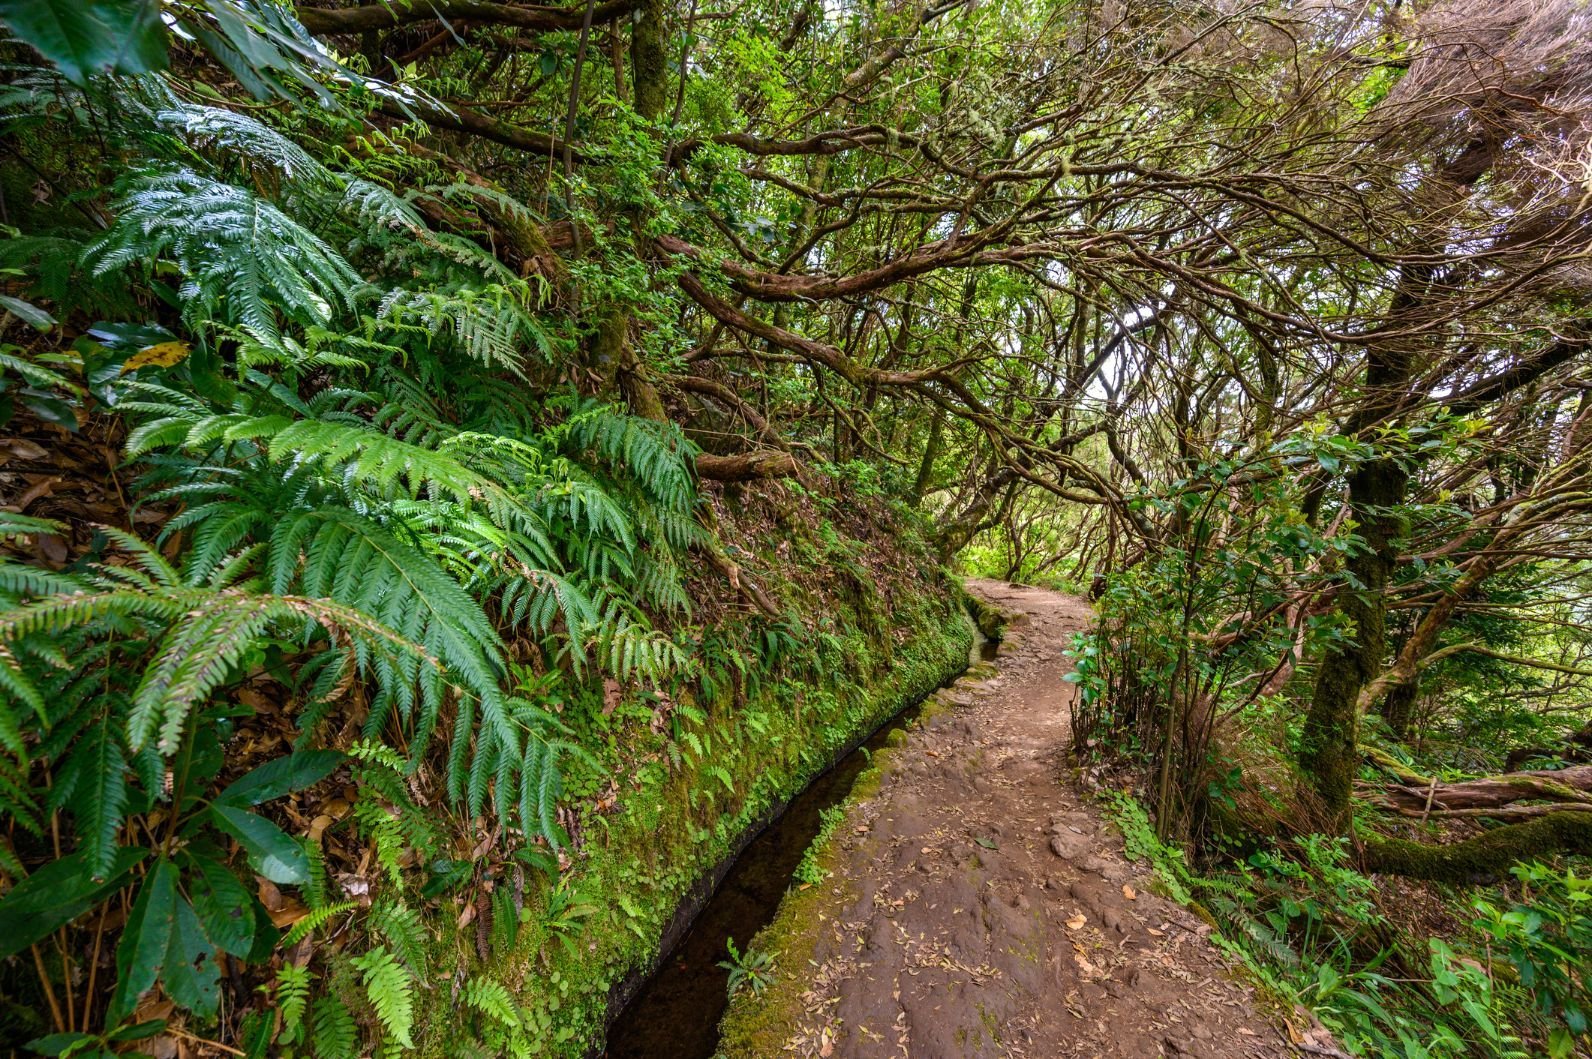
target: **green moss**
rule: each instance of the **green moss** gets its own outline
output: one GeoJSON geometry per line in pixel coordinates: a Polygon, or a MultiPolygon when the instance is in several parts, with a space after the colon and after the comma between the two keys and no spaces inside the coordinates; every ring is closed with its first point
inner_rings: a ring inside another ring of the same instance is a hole
{"type": "Polygon", "coordinates": [[[998,642],[1004,639],[1006,628],[1013,616],[968,593],[964,592],[962,596],[963,605],[981,634],[989,640],[998,642]]]}
{"type": "Polygon", "coordinates": [[[1592,853],[1592,812],[1565,810],[1516,824],[1498,827],[1457,843],[1437,845],[1379,836],[1366,838],[1363,857],[1366,870],[1427,880],[1460,884],[1473,883],[1479,878],[1503,877],[1515,863],[1554,853],[1592,853]]]}

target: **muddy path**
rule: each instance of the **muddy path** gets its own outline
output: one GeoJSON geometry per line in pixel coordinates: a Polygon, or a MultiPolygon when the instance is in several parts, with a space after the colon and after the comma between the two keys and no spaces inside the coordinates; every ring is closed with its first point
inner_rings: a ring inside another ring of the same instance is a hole
{"type": "Polygon", "coordinates": [[[780,958],[787,968],[803,967],[784,997],[753,1001],[757,1035],[744,1034],[731,1053],[816,1055],[844,1059],[985,1057],[1278,1057],[1296,1054],[1209,941],[1205,923],[1152,891],[1144,867],[1123,858],[1121,839],[1093,804],[1064,784],[1071,685],[1062,680],[1070,665],[1062,651],[1089,619],[1088,605],[1069,596],[996,582],[973,582],[970,590],[1016,617],[991,673],[939,693],[953,704],[917,727],[891,755],[877,793],[852,805],[829,863],[834,875],[820,890],[786,898],[807,928],[780,958]]]}

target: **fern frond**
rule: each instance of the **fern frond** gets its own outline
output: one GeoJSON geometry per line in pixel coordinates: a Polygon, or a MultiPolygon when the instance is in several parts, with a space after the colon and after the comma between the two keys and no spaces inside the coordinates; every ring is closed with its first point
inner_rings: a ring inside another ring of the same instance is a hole
{"type": "Polygon", "coordinates": [[[309,990],[314,976],[307,966],[296,966],[290,963],[284,963],[277,973],[274,992],[274,1003],[281,1022],[282,1034],[291,1042],[296,1042],[300,1037],[305,1015],[307,1011],[309,990]]]}
{"type": "Polygon", "coordinates": [[[515,1029],[522,1027],[518,1005],[509,990],[500,983],[486,977],[472,977],[466,982],[463,994],[468,1005],[505,1026],[515,1029]]]}
{"type": "Polygon", "coordinates": [[[85,254],[95,276],[166,258],[172,259],[184,275],[185,317],[196,326],[213,319],[248,327],[258,334],[276,334],[279,311],[302,325],[328,324],[339,303],[350,309],[364,282],[355,270],[323,240],[274,205],[241,188],[204,177],[188,169],[143,173],[128,182],[127,191],[117,204],[117,222],[85,254]]]}
{"type": "Polygon", "coordinates": [[[357,1027],[352,1013],[342,1001],[333,995],[327,994],[316,999],[312,1007],[313,1037],[315,1052],[318,1059],[354,1059],[358,1042],[357,1027]]]}
{"type": "Polygon", "coordinates": [[[110,717],[107,713],[76,746],[70,766],[78,775],[65,805],[72,811],[81,847],[86,853],[93,877],[101,877],[111,868],[118,846],[117,838],[125,819],[129,801],[126,780],[127,764],[110,717]]]}
{"type": "Polygon", "coordinates": [[[182,103],[158,112],[153,116],[158,124],[182,136],[191,144],[212,154],[232,155],[254,178],[274,175],[317,191],[327,190],[337,182],[332,174],[297,143],[249,116],[220,108],[190,103],[182,103]]]}
{"type": "Polygon", "coordinates": [[[393,1039],[407,1048],[414,1048],[410,1035],[413,1022],[413,980],[408,972],[384,945],[353,959],[352,963],[361,973],[367,996],[383,1028],[393,1039]]]}
{"type": "Polygon", "coordinates": [[[311,910],[302,918],[292,925],[284,935],[281,944],[284,949],[291,949],[315,931],[336,917],[349,913],[358,907],[356,903],[351,901],[345,901],[322,906],[311,910]]]}
{"type": "Polygon", "coordinates": [[[377,903],[371,910],[369,922],[372,933],[386,940],[393,948],[398,956],[413,972],[417,978],[423,978],[427,972],[427,934],[419,915],[412,909],[395,901],[388,900],[377,903]]]}

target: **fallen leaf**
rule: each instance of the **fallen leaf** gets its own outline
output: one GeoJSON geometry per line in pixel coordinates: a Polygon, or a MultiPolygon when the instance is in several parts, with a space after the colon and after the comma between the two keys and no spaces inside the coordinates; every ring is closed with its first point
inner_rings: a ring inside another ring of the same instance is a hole
{"type": "Polygon", "coordinates": [[[29,460],[41,460],[46,458],[49,454],[47,450],[32,441],[22,438],[10,438],[0,444],[5,449],[18,458],[29,460]]]}
{"type": "Polygon", "coordinates": [[[1086,925],[1087,919],[1083,913],[1078,913],[1064,922],[1066,926],[1069,930],[1076,930],[1080,929],[1086,925]]]}
{"type": "Polygon", "coordinates": [[[1137,896],[1136,891],[1131,884],[1125,883],[1122,886],[1122,891],[1123,897],[1127,900],[1132,901],[1136,900],[1137,896]]]}
{"type": "Polygon", "coordinates": [[[256,876],[257,888],[257,896],[268,912],[274,912],[282,909],[285,905],[283,896],[276,885],[262,876],[256,876]]]}
{"type": "Polygon", "coordinates": [[[121,369],[122,374],[144,367],[152,366],[161,367],[170,367],[187,358],[190,352],[190,345],[180,341],[171,341],[156,344],[142,348],[126,360],[121,369]]]}
{"type": "Polygon", "coordinates": [[[62,481],[61,476],[41,476],[16,499],[15,505],[18,510],[24,510],[36,500],[46,496],[53,495],[54,487],[62,481]]]}
{"type": "Polygon", "coordinates": [[[274,926],[280,929],[285,929],[307,916],[310,910],[298,901],[289,899],[281,908],[267,912],[274,926]]]}

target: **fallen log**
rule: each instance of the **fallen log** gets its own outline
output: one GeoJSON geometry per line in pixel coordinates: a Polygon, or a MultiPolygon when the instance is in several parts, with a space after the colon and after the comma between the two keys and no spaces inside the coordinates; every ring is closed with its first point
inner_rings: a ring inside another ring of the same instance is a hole
{"type": "Polygon", "coordinates": [[[1361,864],[1367,872],[1400,875],[1405,877],[1461,884],[1503,877],[1514,863],[1557,853],[1592,853],[1592,810],[1567,809],[1524,822],[1503,826],[1454,844],[1434,845],[1396,838],[1374,837],[1367,840],[1362,851],[1361,864]]]}
{"type": "Polygon", "coordinates": [[[750,453],[728,456],[699,453],[696,458],[696,472],[701,479],[730,482],[793,476],[798,473],[799,463],[790,453],[776,450],[761,450],[750,453]]]}
{"type": "Polygon", "coordinates": [[[1534,800],[1567,803],[1592,803],[1592,764],[1564,769],[1519,772],[1450,783],[1397,785],[1384,788],[1381,793],[1383,800],[1394,809],[1438,812],[1481,810],[1505,807],[1521,801],[1534,800]]]}

